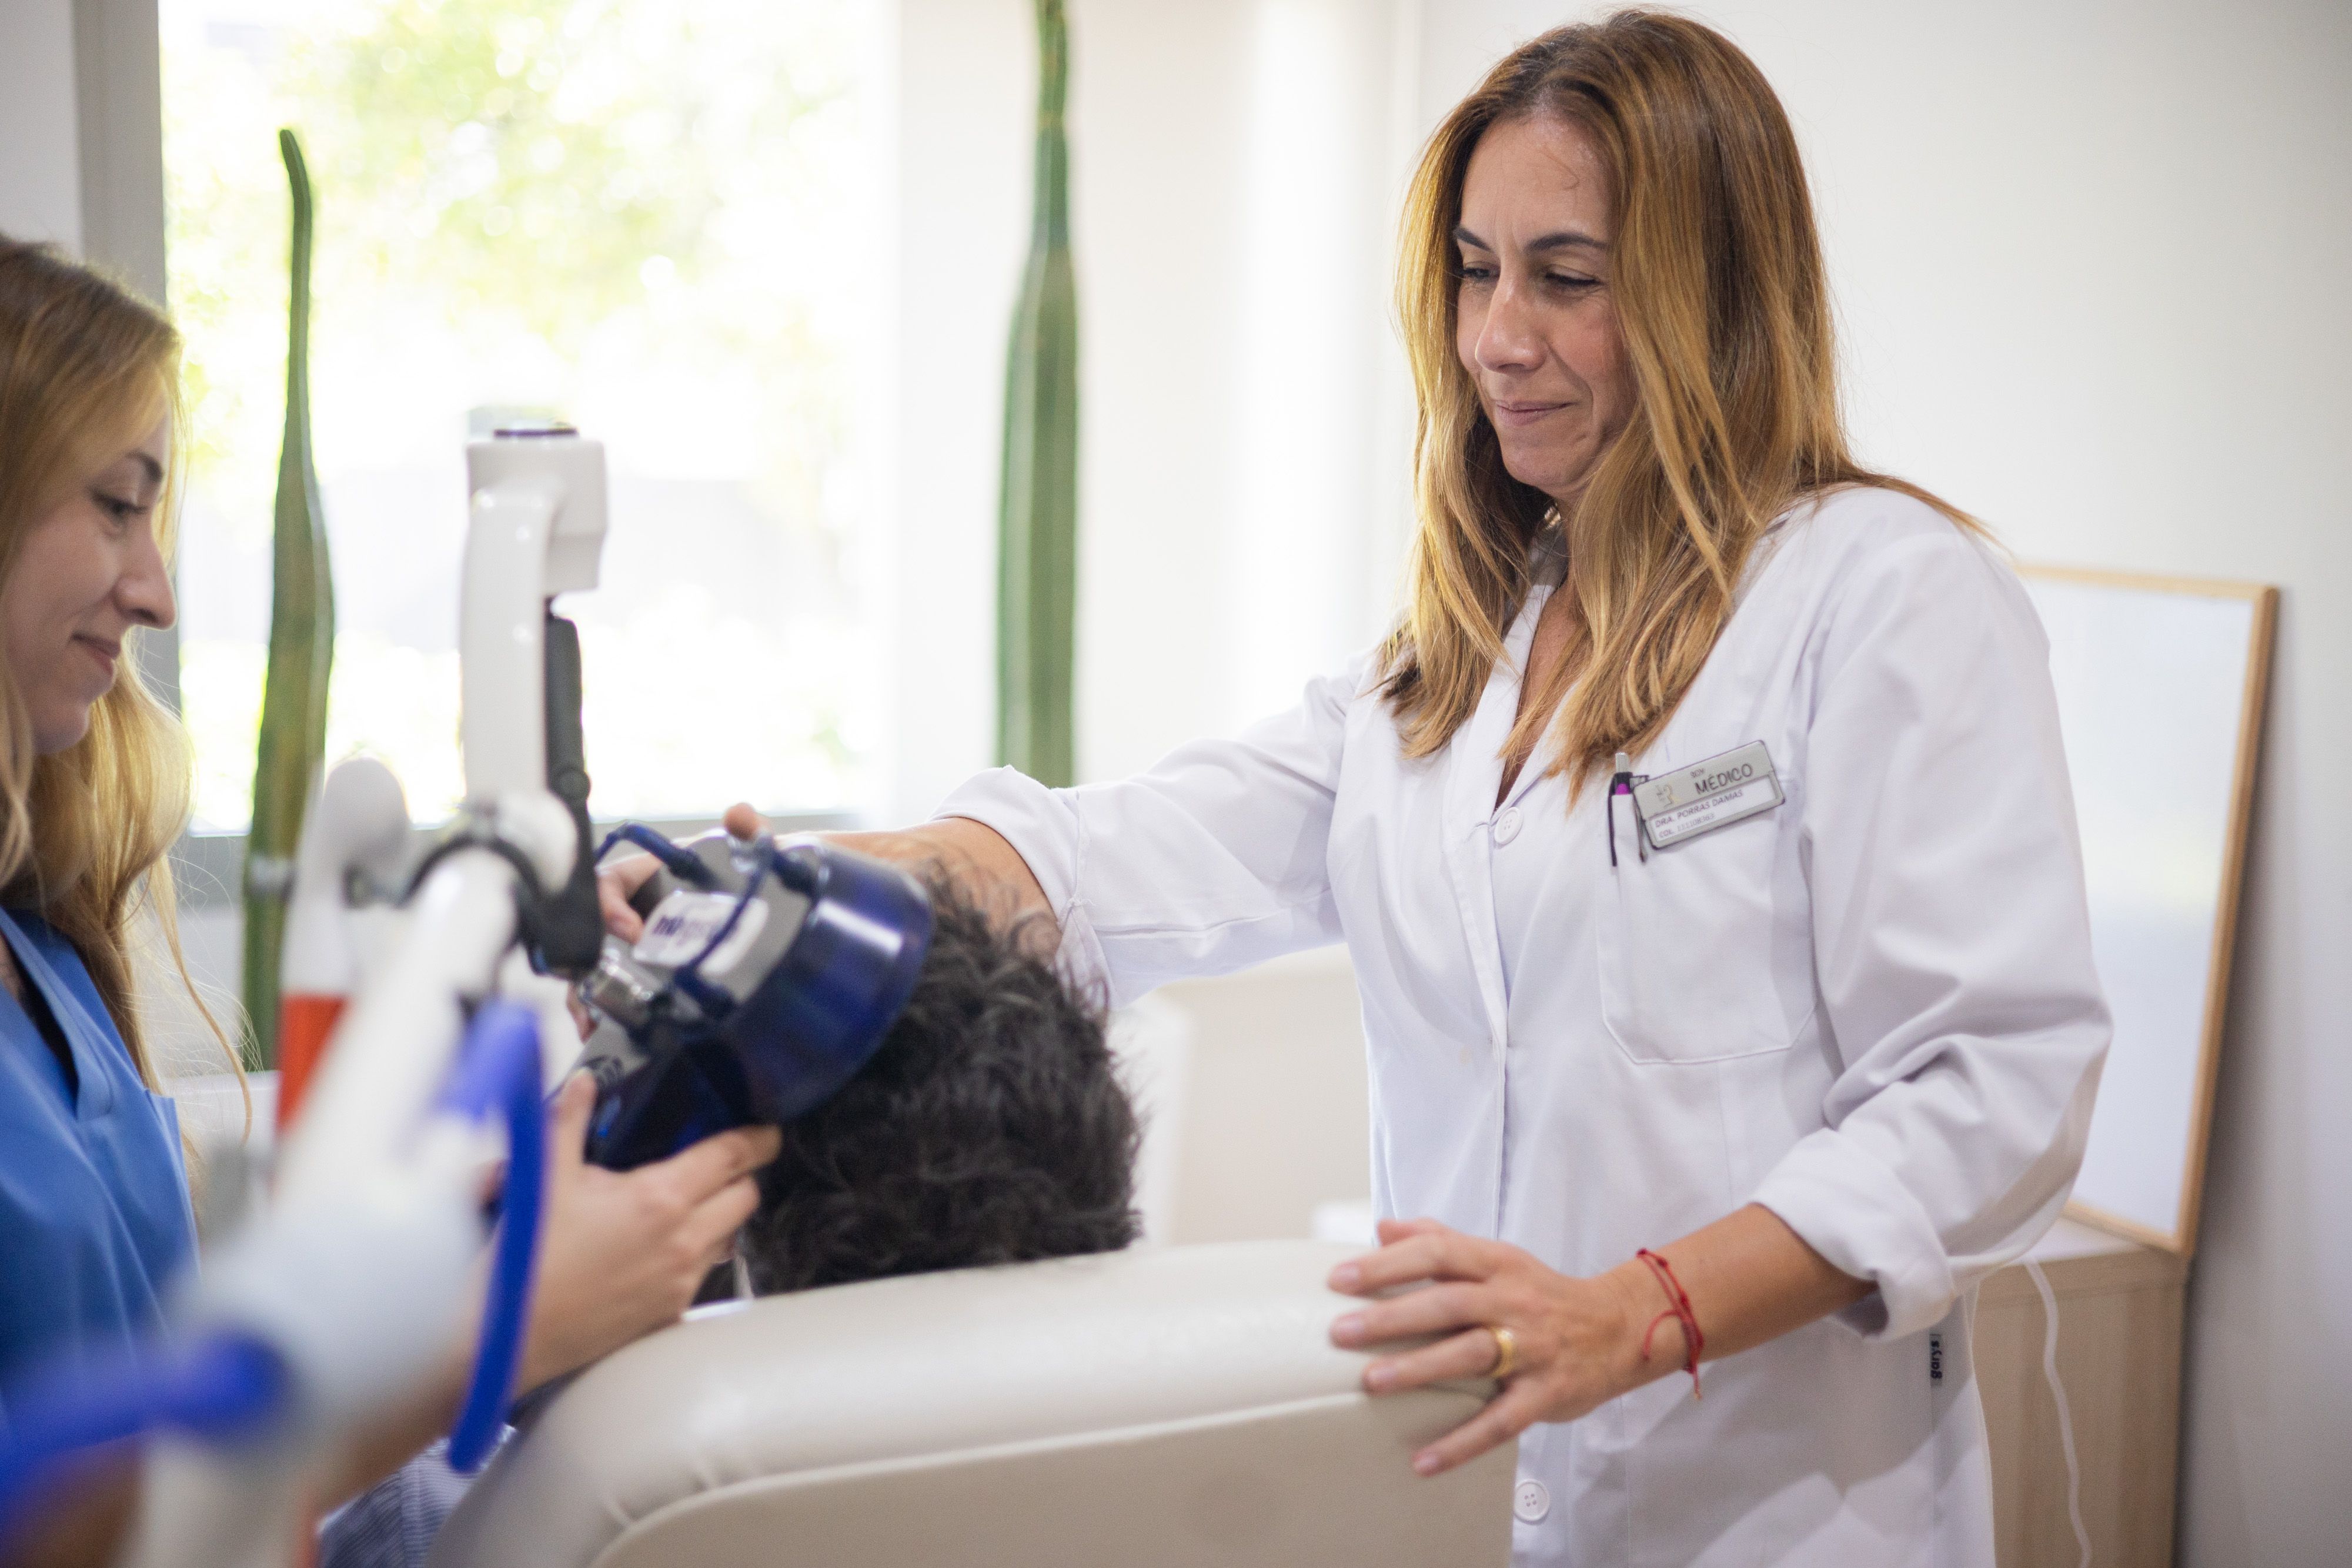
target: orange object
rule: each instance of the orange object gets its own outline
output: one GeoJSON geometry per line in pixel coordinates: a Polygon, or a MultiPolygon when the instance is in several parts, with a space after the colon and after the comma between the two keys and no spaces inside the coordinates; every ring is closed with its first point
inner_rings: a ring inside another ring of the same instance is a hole
{"type": "Polygon", "coordinates": [[[287,1568],[318,1568],[318,1530],[327,1511],[318,1506],[310,1495],[306,1495],[300,1506],[296,1511],[296,1527],[286,1560],[287,1568]]]}
{"type": "Polygon", "coordinates": [[[282,1134],[292,1124],[310,1081],[348,1000],[344,996],[289,993],[282,998],[278,1037],[280,1075],[277,1110],[277,1128],[282,1134]]]}

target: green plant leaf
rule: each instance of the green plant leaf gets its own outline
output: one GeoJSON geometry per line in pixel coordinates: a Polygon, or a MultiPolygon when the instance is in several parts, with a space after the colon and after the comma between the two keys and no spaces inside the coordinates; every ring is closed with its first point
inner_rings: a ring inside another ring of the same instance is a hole
{"type": "Polygon", "coordinates": [[[309,340],[314,217],[313,192],[299,141],[292,130],[280,130],[279,142],[291,193],[290,277],[286,416],[275,506],[272,611],[245,880],[243,999],[251,1031],[247,1064],[260,1069],[275,1065],[281,958],[292,863],[307,806],[323,762],[334,616],[329,550],[310,441],[309,340]]]}
{"type": "Polygon", "coordinates": [[[1036,0],[1040,60],[1032,246],[1013,323],[1008,361],[1000,535],[998,655],[998,746],[1000,759],[1052,786],[1068,785],[1075,778],[1074,687],[1076,573],[1078,413],[1076,297],[1069,244],[1068,149],[1065,118],[1068,69],[1067,25],[1062,0],[1036,0]]]}

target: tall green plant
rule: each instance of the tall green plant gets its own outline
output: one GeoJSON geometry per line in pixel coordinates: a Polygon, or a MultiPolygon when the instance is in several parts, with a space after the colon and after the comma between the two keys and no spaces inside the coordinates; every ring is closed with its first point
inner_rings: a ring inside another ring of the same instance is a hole
{"type": "Polygon", "coordinates": [[[1078,399],[1076,299],[1069,242],[1068,147],[1065,121],[1068,66],[1067,24],[1063,0],[1035,0],[1040,57],[1032,243],[1013,327],[1008,368],[1000,535],[998,670],[999,758],[1047,784],[1067,785],[1075,776],[1073,706],[1076,565],[1078,399]]]}
{"type": "Polygon", "coordinates": [[[276,1063],[280,961],[293,861],[308,801],[323,760],[334,620],[329,551],[310,441],[309,346],[313,229],[313,191],[299,141],[291,130],[280,130],[278,141],[291,191],[292,217],[286,415],[275,504],[272,612],[245,880],[243,1001],[252,1031],[248,1056],[256,1068],[276,1063]]]}

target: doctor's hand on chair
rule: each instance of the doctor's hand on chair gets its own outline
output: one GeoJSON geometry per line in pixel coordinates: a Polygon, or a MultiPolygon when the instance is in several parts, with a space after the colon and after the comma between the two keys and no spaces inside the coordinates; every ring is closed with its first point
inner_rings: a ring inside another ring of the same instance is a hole
{"type": "Polygon", "coordinates": [[[1503,1387],[1475,1416],[1416,1454],[1413,1468],[1423,1476],[1440,1474],[1515,1437],[1534,1422],[1567,1422],[1682,1364],[1681,1330],[1669,1322],[1645,1362],[1640,1343],[1655,1303],[1636,1299],[1624,1276],[1578,1278],[1553,1270],[1519,1248],[1460,1233],[1432,1219],[1381,1221],[1381,1249],[1340,1265],[1329,1279],[1335,1291],[1380,1298],[1334,1322],[1330,1338],[1343,1348],[1363,1348],[1435,1335],[1433,1343],[1374,1360],[1364,1370],[1364,1386],[1377,1396],[1442,1383],[1502,1376],[1503,1387]]]}

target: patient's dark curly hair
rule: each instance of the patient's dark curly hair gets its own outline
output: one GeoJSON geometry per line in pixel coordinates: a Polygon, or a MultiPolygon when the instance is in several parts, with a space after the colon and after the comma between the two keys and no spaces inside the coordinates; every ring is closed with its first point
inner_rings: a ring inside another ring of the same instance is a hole
{"type": "Polygon", "coordinates": [[[1041,917],[994,919],[941,873],[927,879],[935,917],[931,946],[908,1001],[873,1058],[835,1096],[782,1128],[782,1154],[761,1174],[761,1201],[742,1242],[755,1290],[763,1294],[895,1275],[1117,1250],[1137,1238],[1132,1175],[1139,1139],[1138,1119],[1114,1070],[1102,1001],[1065,979],[1052,963],[1052,925],[1041,917]]]}

